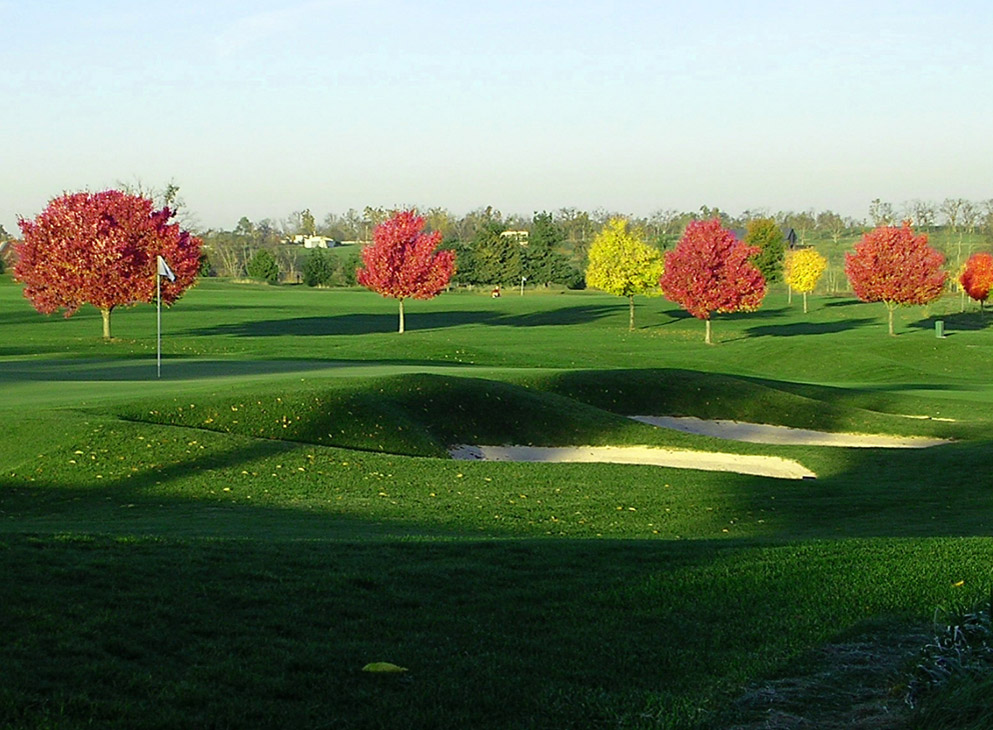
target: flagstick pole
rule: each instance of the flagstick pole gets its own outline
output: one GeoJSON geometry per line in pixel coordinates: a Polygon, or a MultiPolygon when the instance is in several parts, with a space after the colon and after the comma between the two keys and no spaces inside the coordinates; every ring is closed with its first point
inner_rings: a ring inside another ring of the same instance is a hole
{"type": "Polygon", "coordinates": [[[161,378],[161,276],[156,272],[157,296],[157,378],[161,378]]]}

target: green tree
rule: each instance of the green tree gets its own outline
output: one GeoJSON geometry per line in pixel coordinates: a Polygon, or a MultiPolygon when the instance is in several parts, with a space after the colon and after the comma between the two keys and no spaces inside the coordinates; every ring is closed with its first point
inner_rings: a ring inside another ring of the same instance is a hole
{"type": "Polygon", "coordinates": [[[13,239],[6,231],[2,225],[0,225],[0,274],[5,273],[5,263],[2,255],[9,244],[9,241],[13,239]]]}
{"type": "Polygon", "coordinates": [[[356,286],[358,282],[357,279],[357,272],[362,263],[361,257],[359,251],[351,251],[343,256],[337,256],[338,267],[336,271],[335,285],[342,286],[356,286]]]}
{"type": "Polygon", "coordinates": [[[274,284],[278,281],[279,273],[279,267],[273,254],[266,249],[259,249],[252,257],[249,261],[246,268],[249,277],[263,281],[269,284],[274,284]]]}
{"type": "Polygon", "coordinates": [[[333,257],[326,249],[315,248],[308,251],[302,269],[303,283],[310,287],[331,285],[335,269],[333,257]]]}
{"type": "Polygon", "coordinates": [[[304,209],[300,215],[300,226],[299,233],[303,235],[310,236],[315,235],[316,227],[315,218],[309,209],[304,209]]]}
{"type": "Polygon", "coordinates": [[[512,285],[519,283],[522,273],[522,264],[521,245],[513,238],[501,235],[506,230],[502,223],[492,221],[483,225],[474,236],[472,244],[472,270],[475,284],[512,285]]]}
{"type": "Polygon", "coordinates": [[[523,265],[524,273],[534,284],[568,283],[575,278],[575,272],[564,255],[557,250],[564,245],[566,239],[564,231],[555,223],[552,215],[548,212],[534,213],[527,246],[523,252],[523,265]]]}
{"type": "Polygon", "coordinates": [[[766,282],[776,282],[782,280],[783,266],[785,255],[785,242],[781,231],[775,220],[770,218],[754,219],[748,223],[744,243],[758,248],[759,252],[753,257],[752,261],[760,270],[766,282]]]}
{"type": "Polygon", "coordinates": [[[592,242],[589,253],[589,262],[586,272],[586,283],[590,286],[615,295],[627,297],[629,302],[629,329],[634,330],[634,296],[640,294],[651,296],[660,295],[659,283],[664,270],[662,257],[659,251],[646,243],[637,235],[629,231],[627,221],[620,218],[610,219],[592,242]]]}
{"type": "Polygon", "coordinates": [[[236,235],[251,239],[255,238],[256,232],[255,228],[250,220],[244,215],[238,222],[233,232],[236,235]]]}

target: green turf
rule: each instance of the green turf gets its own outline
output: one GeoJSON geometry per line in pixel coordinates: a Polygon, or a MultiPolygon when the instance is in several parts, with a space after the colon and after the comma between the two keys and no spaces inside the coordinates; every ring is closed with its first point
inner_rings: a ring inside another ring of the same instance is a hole
{"type": "MultiPolygon", "coordinates": [[[[884,307],[816,296],[806,317],[777,291],[759,312],[717,318],[714,347],[704,346],[702,324],[660,299],[638,301],[637,330],[628,332],[626,300],[592,292],[487,296],[459,292],[408,305],[408,333],[396,335],[396,302],[365,293],[205,282],[164,314],[162,379],[155,377],[154,309],[146,306],[114,313],[115,342],[101,342],[99,315],[87,307],[71,319],[40,317],[0,276],[0,418],[0,728],[129,727],[694,728],[727,726],[734,699],[748,684],[788,672],[819,646],[853,637],[921,630],[938,606],[990,584],[993,512],[988,322],[978,314],[958,315],[956,300],[899,311],[899,337],[886,337],[884,307]],[[628,465],[470,463],[447,460],[445,448],[452,443],[639,444],[786,456],[816,471],[818,479],[805,481],[628,465]],[[651,428],[623,416],[672,414],[730,418],[813,428],[948,437],[956,442],[923,451],[740,444],[651,428]],[[372,660],[408,666],[403,675],[375,676],[359,671],[372,660]],[[934,338],[933,319],[945,320],[949,337],[934,338]]],[[[937,701],[918,721],[931,728],[951,713],[937,701]]],[[[972,704],[983,687],[952,687],[972,704]]]]}

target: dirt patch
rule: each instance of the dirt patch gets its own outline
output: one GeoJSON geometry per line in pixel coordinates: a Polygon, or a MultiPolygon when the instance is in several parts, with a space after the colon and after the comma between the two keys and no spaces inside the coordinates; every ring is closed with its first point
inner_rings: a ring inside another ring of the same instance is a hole
{"type": "Polygon", "coordinates": [[[910,710],[904,700],[907,667],[928,638],[922,633],[886,633],[859,641],[827,645],[813,652],[798,663],[798,671],[790,676],[750,686],[729,708],[729,720],[719,725],[726,730],[839,730],[853,728],[876,730],[896,730],[906,727],[910,710]]]}

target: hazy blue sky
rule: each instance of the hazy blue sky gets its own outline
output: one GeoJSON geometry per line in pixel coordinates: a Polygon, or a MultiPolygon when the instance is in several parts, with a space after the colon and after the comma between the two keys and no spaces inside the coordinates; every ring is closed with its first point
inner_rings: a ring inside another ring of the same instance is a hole
{"type": "Polygon", "coordinates": [[[184,0],[137,2],[133,0],[0,0],[0,223],[13,233],[17,216],[33,217],[62,190],[99,189],[135,179],[156,187],[173,179],[202,226],[231,228],[241,216],[278,219],[307,206],[317,215],[370,205],[444,206],[459,214],[483,205],[520,213],[571,206],[644,214],[660,208],[696,209],[705,204],[727,210],[827,208],[862,217],[872,197],[890,201],[993,198],[993,4],[987,0],[780,2],[770,0],[477,2],[469,0],[184,0]]]}

